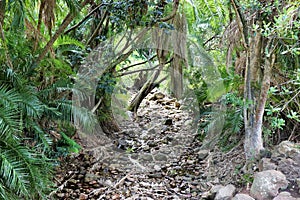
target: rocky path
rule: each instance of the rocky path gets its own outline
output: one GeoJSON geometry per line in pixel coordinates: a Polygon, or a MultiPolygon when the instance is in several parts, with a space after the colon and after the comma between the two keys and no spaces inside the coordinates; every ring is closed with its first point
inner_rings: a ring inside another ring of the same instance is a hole
{"type": "Polygon", "coordinates": [[[162,92],[155,91],[142,104],[136,118],[124,117],[120,124],[124,131],[118,134],[118,140],[104,143],[91,151],[86,151],[70,157],[58,168],[56,179],[57,190],[50,195],[54,199],[88,199],[92,200],[101,199],[115,200],[122,199],[152,199],[156,200],[179,199],[213,199],[219,185],[233,184],[241,189],[234,192],[245,191],[249,193],[249,184],[251,177],[242,173],[242,168],[245,164],[243,150],[241,145],[229,152],[225,153],[220,152],[216,147],[209,151],[201,148],[201,144],[197,137],[196,130],[193,125],[194,115],[188,106],[166,96],[162,92]]]}

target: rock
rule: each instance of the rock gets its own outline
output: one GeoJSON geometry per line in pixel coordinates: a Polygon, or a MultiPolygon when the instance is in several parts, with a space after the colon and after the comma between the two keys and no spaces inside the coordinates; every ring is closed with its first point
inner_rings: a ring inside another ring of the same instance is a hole
{"type": "Polygon", "coordinates": [[[201,150],[197,152],[198,158],[201,162],[203,160],[208,156],[209,152],[208,150],[201,150]]]}
{"type": "Polygon", "coordinates": [[[253,183],[250,191],[250,195],[253,197],[258,200],[266,200],[274,198],[278,193],[279,188],[280,189],[285,189],[288,185],[288,183],[285,176],[282,172],[274,170],[269,170],[265,171],[259,172],[255,174],[253,183]]]}
{"type": "Polygon", "coordinates": [[[154,170],[156,171],[160,171],[161,169],[162,168],[158,165],[154,165],[154,170]]]}
{"type": "Polygon", "coordinates": [[[299,145],[289,141],[283,141],[278,145],[272,153],[272,157],[276,157],[281,156],[288,158],[293,158],[300,154],[300,150],[299,145]]]}
{"type": "Polygon", "coordinates": [[[236,190],[235,186],[231,184],[228,185],[224,187],[223,187],[219,190],[218,191],[216,195],[215,200],[231,200],[236,190]]]}
{"type": "Polygon", "coordinates": [[[160,92],[158,92],[154,94],[153,97],[150,98],[150,100],[153,100],[162,99],[166,96],[162,93],[160,92]]]}
{"type": "Polygon", "coordinates": [[[292,197],[290,193],[288,192],[282,192],[272,200],[296,200],[296,198],[292,197]]]}
{"type": "Polygon", "coordinates": [[[246,194],[244,194],[238,193],[240,194],[236,194],[233,198],[232,200],[256,200],[250,196],[246,194]]]}
{"type": "Polygon", "coordinates": [[[275,163],[271,162],[271,159],[269,158],[262,158],[259,163],[258,165],[259,171],[274,170],[278,169],[277,168],[277,165],[275,163]]]}
{"type": "Polygon", "coordinates": [[[288,180],[294,180],[300,177],[300,164],[296,163],[294,159],[288,158],[282,158],[278,163],[278,170],[285,174],[288,180]]]}
{"type": "Polygon", "coordinates": [[[79,197],[79,200],[84,200],[88,199],[88,195],[83,193],[81,193],[79,197]]]}
{"type": "Polygon", "coordinates": [[[212,187],[209,191],[205,192],[201,195],[202,199],[214,199],[218,191],[222,188],[224,187],[221,185],[216,185],[212,187]]]}
{"type": "Polygon", "coordinates": [[[169,126],[173,124],[173,123],[172,119],[166,119],[164,123],[164,125],[168,125],[169,126]]]}
{"type": "Polygon", "coordinates": [[[175,108],[179,109],[181,105],[180,103],[176,101],[175,103],[174,101],[174,104],[175,108]]]}
{"type": "Polygon", "coordinates": [[[166,155],[159,153],[153,157],[156,159],[154,160],[159,161],[166,161],[168,159],[166,155]]]}

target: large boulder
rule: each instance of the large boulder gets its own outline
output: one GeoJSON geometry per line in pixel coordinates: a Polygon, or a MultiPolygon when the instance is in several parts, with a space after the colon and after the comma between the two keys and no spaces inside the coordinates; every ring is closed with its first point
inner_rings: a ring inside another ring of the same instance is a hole
{"type": "Polygon", "coordinates": [[[271,200],[276,196],[278,195],[278,190],[280,189],[284,189],[288,186],[288,182],[286,179],[285,175],[279,171],[273,170],[269,170],[265,171],[259,172],[255,174],[253,183],[250,191],[250,195],[256,199],[259,200],[271,200]]]}

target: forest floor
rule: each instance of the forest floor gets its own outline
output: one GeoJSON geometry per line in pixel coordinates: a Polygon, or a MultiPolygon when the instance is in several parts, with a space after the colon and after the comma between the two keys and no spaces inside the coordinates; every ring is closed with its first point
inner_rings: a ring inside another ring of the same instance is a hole
{"type": "Polygon", "coordinates": [[[250,182],[250,176],[241,173],[241,169],[245,163],[242,145],[238,145],[232,150],[226,153],[221,151],[216,147],[212,147],[208,150],[202,148],[196,131],[193,127],[194,115],[189,109],[184,109],[184,105],[158,91],[150,93],[142,103],[135,119],[129,117],[122,119],[120,125],[123,131],[117,135],[118,139],[110,144],[106,143],[101,146],[106,148],[97,148],[86,150],[79,154],[67,157],[57,170],[56,180],[57,190],[51,194],[54,199],[87,199],[91,200],[102,199],[156,199],[203,199],[208,196],[208,192],[213,186],[233,184],[242,190],[247,189],[248,182],[250,182]]]}

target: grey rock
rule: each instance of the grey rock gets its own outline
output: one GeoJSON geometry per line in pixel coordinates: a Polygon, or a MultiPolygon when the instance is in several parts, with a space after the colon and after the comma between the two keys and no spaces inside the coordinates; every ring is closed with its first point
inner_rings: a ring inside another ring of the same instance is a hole
{"type": "Polygon", "coordinates": [[[202,199],[214,199],[218,191],[222,188],[224,187],[221,185],[216,185],[212,187],[209,191],[205,192],[201,195],[202,199]]]}
{"type": "Polygon", "coordinates": [[[233,198],[232,200],[256,200],[250,196],[246,194],[238,193],[240,194],[236,194],[233,198]]]}
{"type": "Polygon", "coordinates": [[[282,192],[272,200],[296,200],[296,198],[292,197],[290,193],[288,192],[282,192]]]}
{"type": "Polygon", "coordinates": [[[140,156],[140,159],[143,161],[147,161],[145,162],[149,161],[147,162],[152,161],[153,161],[153,158],[151,154],[145,154],[147,153],[143,154],[140,156]]]}
{"type": "Polygon", "coordinates": [[[159,161],[166,161],[168,159],[166,155],[159,153],[153,157],[156,159],[154,160],[159,161]]]}
{"type": "Polygon", "coordinates": [[[288,181],[287,183],[286,177],[282,172],[274,170],[269,170],[265,171],[259,172],[255,174],[253,183],[250,191],[250,195],[256,199],[259,200],[270,200],[276,196],[277,196],[279,188],[280,189],[285,189],[288,185],[288,181]]]}
{"type": "Polygon", "coordinates": [[[272,153],[272,157],[282,156],[282,155],[287,158],[293,158],[300,154],[300,150],[299,145],[289,141],[283,141],[278,145],[272,153]]]}
{"type": "Polygon", "coordinates": [[[209,152],[208,150],[201,150],[197,152],[198,158],[201,162],[203,160],[208,156],[209,152]]]}
{"type": "Polygon", "coordinates": [[[275,170],[277,169],[277,165],[276,164],[272,162],[270,158],[262,158],[260,161],[258,167],[260,172],[261,171],[271,170],[275,170]]]}
{"type": "Polygon", "coordinates": [[[231,200],[233,197],[236,190],[235,186],[231,184],[227,185],[226,186],[221,188],[217,193],[215,199],[216,200],[231,200]]]}

